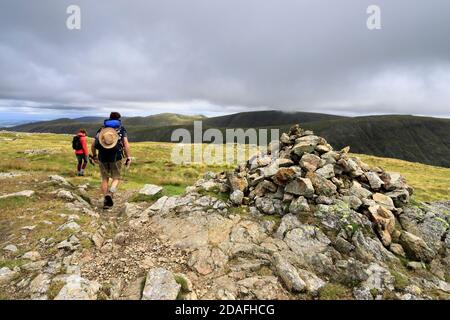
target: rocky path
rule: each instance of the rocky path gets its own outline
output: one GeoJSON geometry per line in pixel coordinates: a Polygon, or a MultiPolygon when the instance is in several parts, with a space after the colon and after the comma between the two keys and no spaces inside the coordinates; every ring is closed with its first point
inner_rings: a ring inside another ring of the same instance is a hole
{"type": "MultiPolygon", "coordinates": [[[[24,253],[11,243],[2,247],[2,258],[17,265],[2,267],[0,273],[0,286],[2,297],[12,299],[192,299],[278,298],[285,299],[293,297],[283,286],[271,270],[268,255],[256,252],[252,253],[250,248],[266,237],[263,233],[274,228],[274,222],[260,224],[254,219],[242,219],[239,214],[230,212],[229,204],[212,196],[203,196],[195,192],[179,197],[162,197],[151,206],[147,203],[135,203],[130,201],[138,191],[122,192],[116,196],[114,209],[105,211],[101,207],[101,201],[92,200],[97,192],[86,186],[74,186],[60,176],[51,176],[36,184],[47,184],[52,186],[39,191],[39,197],[49,196],[62,205],[50,210],[46,214],[61,217],[55,231],[40,239],[34,249],[24,253]],[[233,252],[220,248],[221,244],[234,247],[233,252]],[[58,214],[59,209],[68,213],[58,214]]],[[[27,237],[32,234],[41,221],[35,219],[27,237]]],[[[26,244],[20,243],[20,248],[26,244]]]]}
{"type": "Polygon", "coordinates": [[[135,193],[130,192],[126,193],[119,193],[115,199],[115,207],[109,211],[102,210],[100,205],[97,209],[100,213],[100,223],[113,224],[115,233],[111,239],[106,239],[102,234],[94,235],[94,248],[86,252],[80,273],[89,280],[98,281],[104,288],[111,288],[109,293],[115,298],[124,299],[140,299],[143,284],[148,270],[152,268],[161,267],[176,273],[186,272],[186,254],[172,247],[170,242],[161,240],[148,224],[149,219],[141,214],[143,210],[140,205],[127,202],[135,193]]]}
{"type": "MultiPolygon", "coordinates": [[[[176,276],[183,280],[185,276],[181,272],[186,271],[186,254],[182,251],[174,249],[168,241],[161,240],[148,225],[149,218],[142,214],[143,209],[139,204],[127,202],[138,192],[129,191],[119,192],[115,197],[115,206],[109,210],[103,210],[101,200],[94,200],[98,192],[85,185],[74,186],[61,176],[50,176],[42,182],[37,180],[31,185],[26,182],[31,188],[37,189],[37,185],[47,185],[40,189],[38,197],[49,197],[60,204],[45,213],[53,217],[58,216],[61,225],[47,234],[55,236],[44,237],[39,240],[32,250],[23,253],[22,247],[31,247],[33,243],[19,242],[15,245],[5,238],[6,245],[0,250],[2,263],[8,265],[0,267],[0,297],[12,299],[141,299],[143,283],[149,269],[159,267],[174,273],[181,273],[176,276]]],[[[27,226],[28,234],[21,236],[23,240],[30,238],[37,227],[43,223],[52,227],[55,223],[32,216],[34,225],[27,226]]],[[[37,193],[31,189],[21,192],[4,195],[4,198],[31,199],[37,193]]],[[[5,174],[3,179],[18,178],[16,174],[5,174]]],[[[7,223],[2,223],[2,229],[8,230],[7,223]]],[[[17,180],[15,184],[26,184],[17,180]]],[[[11,234],[9,238],[13,239],[16,234],[11,234]]]]}
{"type": "MultiPolygon", "coordinates": [[[[402,260],[384,247],[372,229],[370,221],[353,211],[342,203],[322,207],[315,215],[315,225],[308,224],[292,214],[271,218],[250,206],[234,207],[229,200],[218,198],[219,182],[211,175],[187,190],[185,195],[177,197],[161,197],[154,204],[130,202],[137,191],[122,192],[117,195],[114,209],[106,211],[101,209],[101,203],[90,200],[97,192],[84,186],[73,186],[61,177],[52,176],[47,180],[55,187],[45,191],[60,201],[71,214],[65,214],[55,234],[64,233],[66,237],[55,241],[52,237],[40,239],[36,249],[21,254],[13,243],[3,247],[2,256],[21,263],[14,267],[2,267],[0,273],[0,285],[2,297],[29,299],[288,299],[344,298],[369,299],[379,298],[416,299],[449,298],[450,288],[446,281],[445,258],[426,265],[420,262],[402,260]],[[343,216],[364,228],[346,240],[338,235],[343,216]]],[[[430,207],[406,209],[401,218],[402,224],[423,237],[433,249],[440,250],[440,243],[448,240],[438,228],[440,212],[448,212],[449,203],[440,203],[430,207]]],[[[34,232],[34,226],[30,224],[28,232],[34,232]]],[[[425,250],[419,246],[418,252],[425,250]]]]}

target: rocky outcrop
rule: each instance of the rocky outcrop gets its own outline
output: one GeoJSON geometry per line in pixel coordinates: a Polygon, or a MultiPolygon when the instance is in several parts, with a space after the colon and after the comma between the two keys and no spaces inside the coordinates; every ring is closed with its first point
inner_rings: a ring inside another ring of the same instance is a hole
{"type": "Polygon", "coordinates": [[[413,258],[426,262],[431,262],[435,256],[435,252],[429,248],[425,241],[421,238],[410,233],[405,231],[403,231],[400,236],[400,240],[406,252],[413,258]]]}
{"type": "Polygon", "coordinates": [[[0,196],[0,199],[2,199],[14,197],[24,197],[28,198],[32,197],[35,193],[35,191],[31,190],[26,190],[22,191],[9,194],[3,195],[0,196]]]}
{"type": "Polygon", "coordinates": [[[97,294],[100,288],[100,286],[97,282],[88,280],[83,278],[76,274],[70,276],[66,278],[65,284],[55,298],[55,300],[97,300],[97,294]]]}
{"type": "Polygon", "coordinates": [[[142,295],[142,300],[175,300],[180,292],[181,285],[177,283],[173,274],[169,271],[162,268],[156,268],[150,270],[147,275],[144,288],[142,295]]]}
{"type": "MultiPolygon", "coordinates": [[[[225,272],[229,285],[213,281],[210,289],[202,298],[232,297],[236,298],[257,297],[257,290],[251,293],[240,285],[265,270],[277,278],[276,295],[280,297],[304,293],[314,296],[319,294],[321,288],[331,283],[339,283],[347,287],[349,283],[359,284],[351,287],[355,299],[370,299],[383,298],[385,294],[392,294],[400,298],[409,293],[395,287],[398,271],[403,268],[400,258],[407,258],[415,262],[430,263],[436,266],[430,277],[436,279],[436,289],[448,263],[448,247],[445,235],[448,231],[448,217],[430,209],[425,213],[422,208],[413,209],[408,203],[413,191],[399,174],[387,172],[379,168],[371,168],[360,160],[348,154],[348,148],[336,152],[323,138],[294,126],[288,134],[283,134],[278,159],[270,154],[258,154],[228,173],[209,174],[188,190],[186,195],[172,200],[168,198],[157,202],[151,211],[153,224],[177,245],[192,252],[189,266],[201,276],[213,277],[225,272]],[[221,211],[210,207],[215,200],[199,194],[204,185],[215,185],[215,190],[230,190],[230,201],[220,205],[221,211]],[[280,217],[280,224],[264,220],[268,216],[280,217]],[[236,209],[245,215],[235,215],[236,209]],[[171,204],[168,210],[162,203],[171,204]]],[[[421,286],[418,279],[413,278],[414,285],[421,286]]]]}
{"type": "Polygon", "coordinates": [[[155,185],[151,184],[147,184],[139,191],[139,195],[140,194],[148,196],[154,196],[160,192],[162,191],[162,187],[155,185]]]}
{"type": "Polygon", "coordinates": [[[11,281],[17,277],[18,276],[18,272],[15,271],[10,269],[7,267],[2,267],[0,270],[0,285],[9,283],[11,281]]]}

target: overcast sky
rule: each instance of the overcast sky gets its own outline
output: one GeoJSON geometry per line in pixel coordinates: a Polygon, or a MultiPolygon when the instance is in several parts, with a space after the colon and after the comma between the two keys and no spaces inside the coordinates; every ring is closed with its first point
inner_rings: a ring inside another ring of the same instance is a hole
{"type": "Polygon", "coordinates": [[[214,115],[250,110],[277,109],[288,111],[304,111],[351,115],[397,113],[450,117],[450,1],[446,0],[218,0],[98,0],[92,1],[70,0],[0,0],[0,116],[2,120],[55,118],[105,114],[114,109],[126,115],[145,115],[166,112],[214,115]],[[67,30],[66,25],[66,9],[71,3],[81,7],[81,30],[67,30]],[[382,30],[369,31],[366,26],[367,7],[372,4],[380,5],[382,30]]]}

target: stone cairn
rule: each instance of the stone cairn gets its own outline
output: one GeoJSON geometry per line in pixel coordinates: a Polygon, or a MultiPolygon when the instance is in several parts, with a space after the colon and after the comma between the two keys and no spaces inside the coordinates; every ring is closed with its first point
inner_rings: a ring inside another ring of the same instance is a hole
{"type": "Polygon", "coordinates": [[[350,208],[366,216],[372,221],[374,229],[384,246],[388,247],[398,241],[401,233],[396,226],[396,216],[402,212],[402,208],[408,203],[413,191],[406,183],[405,179],[399,173],[389,173],[378,167],[372,168],[359,159],[348,154],[350,148],[346,147],[336,152],[324,138],[317,136],[311,131],[301,129],[299,125],[294,125],[288,133],[283,133],[280,138],[278,155],[263,153],[251,157],[247,162],[240,165],[232,172],[224,173],[221,180],[229,189],[231,202],[238,206],[242,204],[249,205],[252,212],[270,215],[278,214],[282,215],[290,213],[301,216],[310,214],[319,205],[333,205],[338,199],[348,204],[350,208]]]}

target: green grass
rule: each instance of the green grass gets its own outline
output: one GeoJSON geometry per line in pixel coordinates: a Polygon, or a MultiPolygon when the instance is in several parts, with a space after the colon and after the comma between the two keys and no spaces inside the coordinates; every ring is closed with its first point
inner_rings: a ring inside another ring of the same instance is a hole
{"type": "Polygon", "coordinates": [[[0,301],[3,300],[10,300],[9,296],[5,295],[4,293],[0,292],[0,301]]]}
{"type": "Polygon", "coordinates": [[[263,216],[263,220],[267,221],[271,221],[276,223],[276,225],[279,225],[281,223],[282,217],[281,215],[276,214],[274,215],[265,215],[263,216]]]}
{"type": "MultiPolygon", "coordinates": [[[[61,214],[74,214],[71,211],[65,208],[65,202],[55,197],[57,196],[41,191],[44,190],[50,191],[54,189],[47,190],[46,187],[42,187],[42,181],[38,178],[37,181],[29,180],[25,180],[28,189],[37,190],[40,186],[41,188],[37,194],[31,198],[19,197],[6,198],[0,201],[0,248],[10,243],[16,243],[25,241],[26,245],[20,245],[18,255],[37,248],[38,242],[41,238],[54,238],[55,242],[61,241],[69,237],[73,232],[69,230],[57,231],[58,227],[66,222],[66,217],[61,216],[61,214]],[[25,226],[35,226],[33,230],[29,231],[21,230],[25,226]],[[44,222],[50,222],[50,224],[44,222]]],[[[14,179],[7,179],[0,187],[0,192],[16,191],[15,188],[24,188],[22,180],[19,185],[14,179]]],[[[92,231],[90,216],[80,214],[77,222],[85,231],[92,231]]],[[[56,251],[56,248],[51,249],[56,251]]]]}
{"type": "Polygon", "coordinates": [[[228,200],[229,196],[228,194],[223,192],[219,192],[218,190],[213,190],[209,191],[203,190],[199,190],[198,193],[205,196],[209,196],[220,200],[224,201],[224,202],[228,200]]]}
{"type": "Polygon", "coordinates": [[[320,288],[319,291],[319,299],[322,300],[347,300],[352,299],[352,294],[349,288],[339,284],[329,283],[320,288]]]}
{"type": "Polygon", "coordinates": [[[18,197],[12,197],[1,199],[0,200],[0,210],[7,210],[16,209],[21,207],[28,206],[37,200],[34,198],[29,198],[21,196],[16,196],[18,197]]]}
{"type": "Polygon", "coordinates": [[[146,279],[147,278],[143,277],[140,283],[140,296],[141,298],[145,287],[146,279]]]}
{"type": "Polygon", "coordinates": [[[391,274],[394,278],[394,287],[398,290],[404,290],[409,284],[409,279],[404,275],[396,271],[391,270],[391,274]]]}
{"type": "Polygon", "coordinates": [[[181,289],[177,298],[178,300],[181,298],[182,294],[183,293],[188,291],[188,283],[184,277],[179,275],[175,275],[174,277],[177,284],[179,284],[181,287],[181,289]]]}
{"type": "Polygon", "coordinates": [[[163,185],[163,192],[165,195],[172,196],[180,195],[184,194],[186,185],[163,185]]]}
{"type": "Polygon", "coordinates": [[[248,216],[249,214],[249,210],[248,206],[233,206],[228,209],[231,214],[238,215],[248,216]]]}
{"type": "Polygon", "coordinates": [[[415,200],[424,202],[429,201],[449,200],[450,188],[450,169],[448,168],[438,167],[395,159],[387,158],[383,158],[372,156],[358,154],[356,156],[360,157],[363,161],[372,166],[376,166],[383,167],[386,171],[397,172],[401,173],[407,180],[408,184],[414,188],[414,193],[413,197],[415,200]]]}
{"type": "Polygon", "coordinates": [[[378,289],[374,288],[370,289],[370,292],[372,296],[373,297],[375,298],[378,294],[379,293],[378,289]]]}
{"type": "Polygon", "coordinates": [[[85,238],[80,241],[80,243],[82,248],[85,249],[91,249],[93,246],[93,242],[89,239],[85,238]]]}
{"type": "Polygon", "coordinates": [[[65,284],[63,281],[52,281],[47,291],[47,293],[49,300],[53,300],[58,294],[65,284]]]}
{"type": "Polygon", "coordinates": [[[5,260],[0,260],[0,268],[7,267],[12,270],[13,269],[16,267],[19,267],[28,262],[20,259],[3,259],[5,260]]]}
{"type": "MultiPolygon", "coordinates": [[[[98,167],[88,166],[86,177],[75,177],[75,170],[76,161],[71,146],[72,135],[40,134],[30,135],[26,134],[0,133],[0,137],[15,137],[16,141],[3,141],[0,145],[0,172],[17,171],[27,171],[42,175],[57,174],[64,176],[75,184],[88,183],[94,187],[98,187],[100,178],[98,167]],[[43,149],[50,150],[53,154],[25,156],[22,151],[29,149],[43,149]]],[[[173,144],[169,143],[145,142],[132,143],[132,154],[136,159],[128,171],[124,172],[124,182],[121,186],[122,189],[134,190],[140,188],[145,184],[149,183],[163,186],[165,194],[170,195],[182,194],[186,186],[191,185],[207,171],[217,171],[229,170],[234,165],[226,164],[217,165],[195,164],[176,165],[170,161],[173,144]]],[[[400,172],[415,190],[414,199],[418,201],[432,201],[449,199],[450,183],[450,169],[409,162],[395,159],[375,157],[358,154],[361,159],[370,165],[383,167],[388,171],[400,172]]]]}

